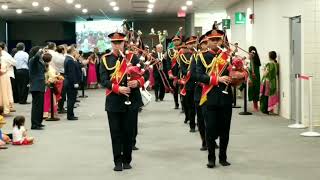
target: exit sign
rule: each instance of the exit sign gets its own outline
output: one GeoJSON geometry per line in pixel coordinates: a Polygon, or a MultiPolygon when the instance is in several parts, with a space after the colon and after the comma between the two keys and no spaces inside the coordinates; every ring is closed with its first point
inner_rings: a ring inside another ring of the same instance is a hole
{"type": "Polygon", "coordinates": [[[222,19],[222,25],[223,29],[230,29],[231,27],[231,20],[229,19],[222,19]]]}
{"type": "Polygon", "coordinates": [[[246,13],[244,12],[236,12],[235,15],[235,24],[245,24],[246,22],[246,13]]]}
{"type": "Polygon", "coordinates": [[[182,17],[186,17],[186,12],[182,10],[179,10],[177,13],[177,17],[181,18],[182,17]]]}

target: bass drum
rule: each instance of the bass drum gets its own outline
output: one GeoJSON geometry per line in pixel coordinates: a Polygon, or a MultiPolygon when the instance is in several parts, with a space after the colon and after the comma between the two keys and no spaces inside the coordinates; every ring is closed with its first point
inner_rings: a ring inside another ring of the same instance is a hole
{"type": "Polygon", "coordinates": [[[146,90],[148,87],[150,83],[148,80],[146,83],[145,81],[144,88],[145,89],[140,88],[140,92],[141,92],[142,99],[144,106],[146,106],[150,103],[152,99],[152,95],[146,90]]]}

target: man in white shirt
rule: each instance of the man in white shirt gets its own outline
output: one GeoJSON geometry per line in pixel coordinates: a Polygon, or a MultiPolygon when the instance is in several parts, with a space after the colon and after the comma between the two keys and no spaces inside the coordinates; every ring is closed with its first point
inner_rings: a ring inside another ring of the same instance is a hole
{"type": "Polygon", "coordinates": [[[56,65],[56,62],[59,62],[60,56],[58,52],[56,52],[56,44],[52,42],[49,42],[47,48],[48,46],[48,53],[52,55],[52,62],[51,60],[50,64],[58,73],[59,71],[56,65]]]}
{"type": "MultiPolygon", "coordinates": [[[[65,71],[64,70],[64,65],[66,57],[66,51],[64,46],[62,45],[61,45],[56,48],[56,52],[58,53],[55,59],[53,59],[54,63],[55,63],[57,72],[60,73],[61,76],[64,76],[65,71]]],[[[58,103],[58,112],[59,114],[63,114],[67,112],[64,108],[64,103],[66,99],[66,88],[64,87],[63,86],[61,94],[61,98],[59,102],[58,103]]]]}
{"type": "MultiPolygon", "coordinates": [[[[53,58],[52,60],[55,65],[56,69],[56,71],[62,75],[64,74],[64,70],[65,54],[65,50],[63,46],[61,45],[56,48],[56,52],[52,54],[56,55],[55,56],[54,60],[53,58]]],[[[50,53],[50,50],[49,51],[50,53]]]]}
{"type": "Polygon", "coordinates": [[[14,58],[16,61],[16,70],[17,68],[16,75],[16,79],[17,92],[18,100],[19,104],[31,104],[27,102],[27,99],[29,90],[28,86],[29,82],[29,69],[28,67],[29,57],[28,53],[25,52],[25,47],[24,43],[18,43],[16,47],[17,47],[18,52],[15,54],[14,58]]]}

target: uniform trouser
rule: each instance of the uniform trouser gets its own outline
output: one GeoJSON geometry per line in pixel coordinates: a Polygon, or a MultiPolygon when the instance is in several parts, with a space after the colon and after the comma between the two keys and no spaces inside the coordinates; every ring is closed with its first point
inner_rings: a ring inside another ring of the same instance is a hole
{"type": "Polygon", "coordinates": [[[134,111],[133,109],[132,111],[133,127],[133,144],[131,145],[135,146],[136,144],[136,140],[138,133],[138,110],[134,111]]]}
{"type": "Polygon", "coordinates": [[[18,103],[19,101],[18,93],[17,88],[16,80],[14,78],[10,77],[12,88],[13,95],[14,101],[14,103],[18,103]]]}
{"type": "Polygon", "coordinates": [[[61,112],[64,108],[64,103],[66,100],[66,89],[64,85],[63,86],[61,93],[61,98],[59,102],[58,103],[58,108],[61,112]]]}
{"type": "Polygon", "coordinates": [[[186,95],[182,98],[184,110],[186,118],[186,120],[189,120],[190,129],[195,129],[196,126],[195,121],[195,112],[194,95],[194,91],[192,90],[187,90],[186,95]]]}
{"type": "Polygon", "coordinates": [[[74,107],[76,100],[77,94],[77,90],[72,88],[67,88],[66,92],[67,90],[67,118],[69,119],[75,117],[74,112],[74,107]]]}
{"type": "Polygon", "coordinates": [[[163,83],[160,77],[156,77],[158,78],[155,78],[155,83],[154,87],[155,91],[155,98],[158,99],[163,100],[165,95],[165,88],[163,83]]]}
{"type": "Polygon", "coordinates": [[[178,103],[179,99],[178,101],[179,91],[179,87],[178,83],[175,87],[173,84],[173,80],[170,81],[171,87],[172,87],[174,92],[173,93],[174,100],[176,108],[177,107],[179,107],[179,101],[178,103]]]}
{"type": "Polygon", "coordinates": [[[199,105],[199,101],[196,101],[195,103],[196,111],[197,119],[197,123],[200,134],[202,141],[202,147],[206,147],[207,145],[206,146],[205,128],[205,124],[202,106],[199,105]]]}
{"type": "Polygon", "coordinates": [[[44,92],[35,91],[37,92],[32,92],[32,102],[31,117],[32,127],[39,127],[42,123],[43,119],[44,103],[44,92]]]}
{"type": "Polygon", "coordinates": [[[16,84],[17,88],[18,102],[20,103],[24,103],[28,100],[27,99],[29,91],[28,85],[29,83],[29,70],[27,69],[18,69],[16,72],[16,84]]]}
{"type": "Polygon", "coordinates": [[[132,141],[134,129],[134,119],[136,112],[136,111],[129,110],[126,112],[107,112],[110,131],[112,143],[113,155],[115,164],[122,163],[130,163],[132,160],[132,141]]]}
{"type": "Polygon", "coordinates": [[[216,157],[215,156],[215,140],[219,137],[220,146],[219,151],[219,160],[222,161],[226,161],[227,159],[227,149],[229,141],[229,137],[231,121],[232,111],[232,106],[230,103],[230,105],[223,107],[210,106],[206,106],[204,107],[205,119],[206,135],[207,145],[209,153],[208,158],[209,161],[215,161],[216,157]]]}

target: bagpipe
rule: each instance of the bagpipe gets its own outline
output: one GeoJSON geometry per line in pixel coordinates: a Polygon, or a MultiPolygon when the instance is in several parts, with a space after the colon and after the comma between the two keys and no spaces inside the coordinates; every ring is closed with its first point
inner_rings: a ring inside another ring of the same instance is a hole
{"type": "Polygon", "coordinates": [[[224,28],[223,46],[228,50],[224,50],[223,48],[219,47],[224,53],[227,53],[230,58],[230,60],[227,65],[229,66],[227,68],[229,72],[229,77],[231,78],[231,82],[230,85],[233,86],[238,86],[245,82],[247,80],[248,76],[248,72],[247,67],[245,62],[246,58],[247,57],[241,57],[240,55],[236,55],[235,52],[239,51],[237,50],[239,49],[246,53],[250,54],[249,53],[237,45],[233,44],[229,42],[226,33],[226,29],[224,28]],[[233,51],[230,46],[236,47],[235,48],[233,51]]]}
{"type": "MultiPolygon", "coordinates": [[[[234,54],[230,46],[233,46],[239,49],[244,51],[241,47],[241,49],[237,46],[229,42],[227,38],[226,32],[225,28],[223,32],[223,37],[221,46],[218,46],[219,50],[220,50],[220,54],[213,59],[211,64],[209,65],[209,69],[207,72],[208,76],[212,77],[216,77],[215,82],[218,82],[219,77],[221,77],[224,71],[227,70],[229,71],[229,76],[231,81],[221,93],[228,94],[228,90],[229,86],[233,86],[235,87],[240,85],[246,81],[248,77],[248,72],[247,68],[245,64],[245,57],[237,56],[234,54]]],[[[202,91],[202,95],[200,101],[200,105],[207,101],[207,95],[215,85],[211,84],[209,85],[203,85],[202,91]]],[[[200,57],[201,61],[205,61],[202,55],[200,53],[200,57]]]]}
{"type": "Polygon", "coordinates": [[[153,66],[157,66],[157,70],[160,75],[161,80],[164,85],[166,93],[167,92],[174,92],[173,89],[170,84],[166,75],[166,74],[161,67],[163,65],[161,60],[152,56],[152,53],[147,52],[149,51],[144,50],[143,42],[141,38],[142,32],[139,30],[137,33],[137,38],[136,38],[132,38],[130,43],[128,43],[128,49],[129,49],[144,58],[139,58],[144,61],[143,62],[145,71],[153,68],[153,66]],[[134,39],[137,41],[134,44],[134,39]]]}
{"type": "Polygon", "coordinates": [[[152,69],[154,65],[155,66],[156,66],[162,82],[166,90],[164,91],[173,93],[174,91],[170,84],[166,75],[166,74],[161,67],[162,65],[163,67],[162,60],[159,59],[152,56],[152,53],[150,53],[142,49],[135,46],[133,47],[137,52],[142,53],[142,55],[146,57],[145,60],[144,64],[145,66],[145,70],[152,69]]]}
{"type": "MultiPolygon", "coordinates": [[[[127,49],[132,52],[139,56],[142,64],[142,67],[140,64],[139,68],[144,72],[148,70],[153,68],[153,66],[157,66],[157,70],[159,73],[162,81],[167,92],[173,92],[173,89],[172,89],[165,73],[160,67],[161,65],[162,67],[162,61],[152,56],[152,54],[145,50],[143,42],[141,37],[142,33],[139,29],[136,33],[133,28],[130,28],[130,25],[125,21],[123,25],[124,31],[127,35],[127,39],[128,41],[127,45],[127,49]]],[[[150,102],[152,97],[150,93],[147,90],[148,87],[150,83],[151,82],[147,80],[142,88],[140,88],[141,93],[144,105],[146,105],[150,102]]],[[[138,70],[136,69],[129,70],[136,73],[134,74],[137,74],[138,70]]],[[[129,69],[131,69],[130,66],[129,69]]],[[[139,74],[142,75],[144,74],[139,74]]]]}

